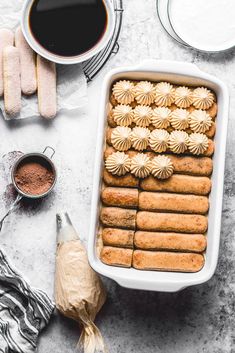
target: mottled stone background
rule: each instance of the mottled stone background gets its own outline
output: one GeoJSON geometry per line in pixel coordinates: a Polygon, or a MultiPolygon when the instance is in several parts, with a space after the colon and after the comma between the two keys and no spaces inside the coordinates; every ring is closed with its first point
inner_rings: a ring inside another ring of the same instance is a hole
{"type": "MultiPolygon", "coordinates": [[[[110,60],[105,68],[89,87],[89,106],[76,116],[62,115],[50,123],[38,120],[6,123],[1,119],[0,124],[1,137],[0,144],[1,155],[12,149],[26,151],[41,150],[48,144],[54,146],[57,152],[55,158],[59,171],[59,182],[54,193],[40,204],[28,205],[7,220],[0,239],[1,245],[13,259],[18,269],[26,275],[34,286],[39,286],[52,296],[56,239],[55,216],[56,211],[63,209],[68,211],[82,238],[86,241],[88,234],[92,181],[100,87],[104,73],[115,66],[137,63],[146,58],[167,59],[191,62],[199,66],[202,70],[214,75],[225,81],[229,88],[231,98],[226,167],[220,257],[216,274],[209,283],[174,294],[154,293],[128,290],[120,287],[110,280],[106,280],[108,291],[108,300],[97,321],[105,337],[111,353],[202,353],[235,353],[235,296],[235,242],[234,238],[235,224],[235,184],[234,180],[235,160],[235,121],[234,117],[235,105],[235,50],[219,55],[206,55],[181,47],[166,35],[159,24],[155,8],[155,0],[124,0],[124,22],[119,42],[120,52],[110,60]]],[[[79,333],[78,327],[70,321],[55,315],[50,324],[41,337],[38,353],[67,353],[74,352],[79,333]]]]}

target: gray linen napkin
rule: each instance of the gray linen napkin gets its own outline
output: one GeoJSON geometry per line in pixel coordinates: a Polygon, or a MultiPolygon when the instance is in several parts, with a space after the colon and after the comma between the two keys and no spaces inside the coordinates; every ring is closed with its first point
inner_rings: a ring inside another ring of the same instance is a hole
{"type": "Polygon", "coordinates": [[[35,352],[39,333],[46,326],[50,319],[52,313],[54,309],[54,305],[47,295],[43,292],[41,290],[32,288],[27,282],[14,268],[9,262],[5,254],[0,249],[0,353],[30,353],[35,352]]]}

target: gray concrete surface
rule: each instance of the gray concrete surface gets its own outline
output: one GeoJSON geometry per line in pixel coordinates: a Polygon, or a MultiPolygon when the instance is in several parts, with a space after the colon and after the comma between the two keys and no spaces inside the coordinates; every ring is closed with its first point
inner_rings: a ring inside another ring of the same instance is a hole
{"type": "MultiPolygon", "coordinates": [[[[0,151],[1,155],[13,149],[26,151],[42,150],[45,145],[53,145],[57,152],[55,158],[59,171],[59,181],[55,192],[43,202],[26,206],[8,219],[1,234],[0,244],[13,260],[18,269],[28,277],[32,284],[46,290],[51,297],[53,293],[53,285],[56,238],[55,221],[55,212],[62,209],[68,211],[82,238],[86,241],[88,233],[94,156],[100,88],[103,76],[109,69],[120,65],[133,64],[147,58],[169,59],[193,62],[203,70],[216,76],[225,81],[229,88],[231,96],[225,179],[225,188],[222,223],[221,244],[219,263],[215,276],[206,284],[173,294],[143,292],[124,289],[109,280],[105,280],[108,291],[108,301],[97,320],[111,353],[235,353],[235,347],[235,298],[234,294],[235,288],[235,184],[234,180],[235,160],[235,50],[218,55],[206,55],[181,47],[170,39],[163,31],[158,21],[155,9],[155,0],[124,0],[125,7],[123,28],[119,42],[120,52],[110,60],[104,70],[89,86],[89,106],[75,116],[69,115],[58,116],[54,121],[49,123],[39,120],[7,123],[0,119],[0,151]]],[[[76,324],[56,314],[40,339],[38,353],[73,353],[79,336],[79,329],[76,324]]]]}

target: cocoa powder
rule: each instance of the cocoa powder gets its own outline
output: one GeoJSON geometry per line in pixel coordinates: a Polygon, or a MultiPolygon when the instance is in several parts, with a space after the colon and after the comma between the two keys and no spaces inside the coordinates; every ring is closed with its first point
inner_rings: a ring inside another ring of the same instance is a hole
{"type": "Polygon", "coordinates": [[[45,160],[36,157],[32,157],[22,161],[18,166],[14,175],[14,179],[17,186],[20,190],[26,194],[30,195],[34,195],[36,196],[41,195],[47,192],[52,186],[55,180],[55,176],[50,164],[45,160]]]}

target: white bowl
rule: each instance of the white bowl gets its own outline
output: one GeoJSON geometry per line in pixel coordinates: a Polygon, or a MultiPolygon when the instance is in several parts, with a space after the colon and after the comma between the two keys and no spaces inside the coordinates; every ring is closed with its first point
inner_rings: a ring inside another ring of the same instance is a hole
{"type": "Polygon", "coordinates": [[[110,71],[105,77],[102,90],[101,105],[97,138],[96,158],[93,185],[93,191],[90,228],[88,246],[88,251],[89,261],[94,270],[101,274],[114,280],[122,286],[135,289],[171,292],[175,292],[190,286],[200,284],[209,280],[213,275],[217,265],[219,249],[224,178],[224,170],[228,117],[229,97],[228,90],[225,84],[215,77],[201,71],[197,66],[185,62],[167,61],[147,61],[137,66],[120,68],[110,71]],[[210,196],[210,208],[208,216],[208,229],[207,236],[208,244],[205,256],[205,264],[202,270],[196,273],[165,272],[153,271],[141,271],[131,268],[111,267],[101,262],[97,253],[97,235],[100,224],[99,219],[100,208],[101,206],[100,195],[102,183],[103,159],[103,155],[105,147],[105,132],[107,124],[107,116],[109,101],[110,90],[114,81],[121,79],[167,81],[182,85],[205,86],[211,89],[216,93],[218,102],[218,113],[216,121],[217,125],[215,140],[215,152],[213,158],[214,167],[212,177],[212,190],[210,196]]]}
{"type": "MultiPolygon", "coordinates": [[[[34,37],[31,31],[29,23],[29,16],[30,10],[34,0],[26,0],[24,4],[22,13],[21,22],[21,26],[24,36],[28,43],[34,51],[43,57],[53,62],[60,64],[75,64],[83,62],[89,59],[99,53],[107,45],[113,34],[115,25],[115,18],[114,9],[112,4],[112,0],[103,0],[106,6],[108,15],[108,21],[107,25],[106,30],[102,38],[93,48],[86,52],[80,55],[76,56],[66,57],[57,55],[52,53],[46,49],[41,45],[38,42],[34,37]]],[[[63,26],[63,22],[61,25],[63,26]]]]}

